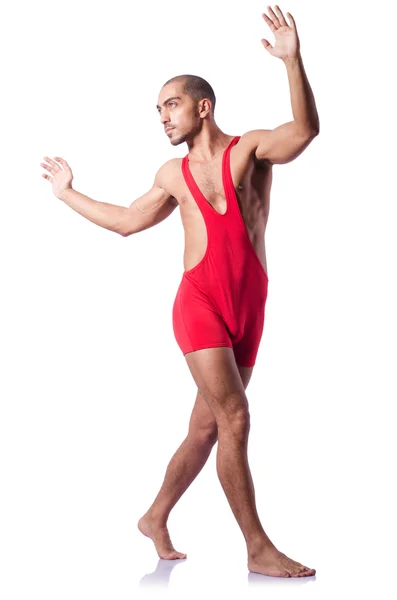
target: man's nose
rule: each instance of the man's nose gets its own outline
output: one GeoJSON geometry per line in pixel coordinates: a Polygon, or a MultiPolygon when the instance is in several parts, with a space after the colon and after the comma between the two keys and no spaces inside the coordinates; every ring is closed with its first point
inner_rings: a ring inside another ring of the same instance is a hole
{"type": "Polygon", "coordinates": [[[170,121],[169,116],[167,112],[165,110],[161,115],[161,123],[164,124],[170,121]]]}

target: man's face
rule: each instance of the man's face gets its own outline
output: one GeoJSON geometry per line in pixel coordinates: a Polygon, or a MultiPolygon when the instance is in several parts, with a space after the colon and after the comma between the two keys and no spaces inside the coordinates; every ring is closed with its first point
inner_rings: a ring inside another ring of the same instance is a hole
{"type": "Polygon", "coordinates": [[[190,97],[182,92],[183,85],[182,81],[168,84],[162,88],[159,95],[157,108],[161,122],[170,141],[173,146],[179,145],[197,133],[203,124],[198,113],[198,108],[190,97]]]}

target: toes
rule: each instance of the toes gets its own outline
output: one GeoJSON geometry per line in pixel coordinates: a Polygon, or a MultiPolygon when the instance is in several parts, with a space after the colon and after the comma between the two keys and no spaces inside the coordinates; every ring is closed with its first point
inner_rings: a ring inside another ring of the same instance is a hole
{"type": "Polygon", "coordinates": [[[188,556],[186,554],[175,552],[173,552],[173,553],[169,555],[169,559],[173,560],[176,559],[184,559],[188,556]]]}
{"type": "Polygon", "coordinates": [[[299,568],[297,568],[292,571],[290,576],[295,577],[304,577],[309,576],[314,574],[313,571],[316,572],[312,569],[309,569],[309,568],[299,564],[299,568]]]}
{"type": "Polygon", "coordinates": [[[296,576],[300,577],[305,576],[311,576],[315,574],[315,570],[294,561],[295,564],[297,568],[296,575],[296,576]]]}

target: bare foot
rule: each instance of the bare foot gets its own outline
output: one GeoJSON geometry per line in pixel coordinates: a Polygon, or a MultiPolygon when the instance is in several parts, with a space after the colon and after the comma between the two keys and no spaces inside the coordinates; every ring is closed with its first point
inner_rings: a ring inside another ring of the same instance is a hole
{"type": "Polygon", "coordinates": [[[274,547],[270,547],[258,553],[254,556],[249,557],[248,562],[248,569],[252,572],[275,577],[305,577],[315,575],[316,571],[315,569],[311,569],[289,558],[284,554],[280,552],[274,547]]]}
{"type": "Polygon", "coordinates": [[[167,526],[159,523],[152,519],[147,513],[138,521],[138,528],[144,535],[152,539],[155,545],[159,557],[167,560],[184,559],[188,556],[175,550],[170,539],[167,526]]]}

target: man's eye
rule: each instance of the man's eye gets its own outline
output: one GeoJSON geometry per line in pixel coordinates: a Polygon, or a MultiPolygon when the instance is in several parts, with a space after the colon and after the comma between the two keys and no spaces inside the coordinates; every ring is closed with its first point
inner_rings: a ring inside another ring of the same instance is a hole
{"type": "Polygon", "coordinates": [[[174,102],[169,102],[169,106],[172,105],[176,105],[176,103],[174,102]]]}

